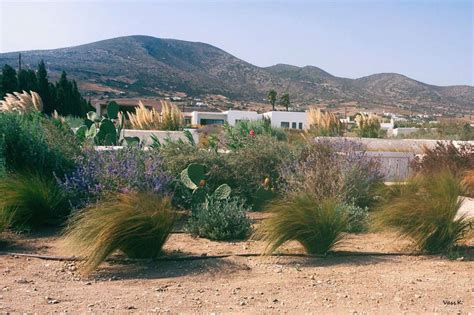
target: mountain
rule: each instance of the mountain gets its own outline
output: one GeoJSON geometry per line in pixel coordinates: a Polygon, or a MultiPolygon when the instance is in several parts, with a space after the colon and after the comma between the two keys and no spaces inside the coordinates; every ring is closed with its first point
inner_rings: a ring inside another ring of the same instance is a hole
{"type": "MultiPolygon", "coordinates": [[[[399,74],[389,73],[376,74],[357,79],[349,79],[334,76],[319,68],[311,66],[300,67],[282,64],[266,67],[257,67],[208,44],[170,39],[163,39],[146,36],[127,36],[62,49],[28,51],[22,52],[22,58],[28,66],[35,67],[38,62],[43,59],[53,77],[63,70],[79,82],[81,88],[91,95],[98,95],[106,91],[110,91],[129,96],[159,95],[164,92],[184,92],[189,95],[200,96],[211,94],[223,95],[235,100],[263,101],[266,97],[266,92],[272,88],[281,93],[288,92],[293,101],[305,105],[317,103],[339,105],[351,102],[368,108],[378,106],[398,106],[420,111],[435,109],[451,112],[471,112],[474,108],[474,86],[456,86],[442,87],[422,83],[399,74]]],[[[0,54],[0,64],[17,65],[18,52],[0,54]]]]}

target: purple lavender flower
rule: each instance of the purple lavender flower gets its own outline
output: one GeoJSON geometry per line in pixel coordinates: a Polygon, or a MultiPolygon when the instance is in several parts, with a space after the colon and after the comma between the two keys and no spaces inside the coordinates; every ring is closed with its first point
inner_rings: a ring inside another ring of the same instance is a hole
{"type": "Polygon", "coordinates": [[[166,194],[171,178],[164,170],[161,156],[156,151],[145,151],[137,147],[127,147],[120,150],[104,151],[97,151],[93,150],[86,152],[86,156],[78,159],[76,169],[64,177],[60,182],[70,197],[70,201],[74,208],[79,208],[95,201],[105,195],[112,192],[147,191],[152,191],[161,194],[166,194]]]}

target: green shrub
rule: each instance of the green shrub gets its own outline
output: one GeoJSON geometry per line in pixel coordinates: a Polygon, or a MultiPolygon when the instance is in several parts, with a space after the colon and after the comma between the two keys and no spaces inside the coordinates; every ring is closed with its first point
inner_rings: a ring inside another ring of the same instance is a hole
{"type": "Polygon", "coordinates": [[[39,113],[34,113],[22,115],[11,113],[0,113],[0,135],[3,139],[5,166],[7,171],[13,171],[41,173],[50,177],[54,172],[57,176],[61,176],[74,167],[74,158],[81,152],[80,147],[73,133],[67,125],[63,125],[57,121],[51,120],[39,113]]]}
{"type": "Polygon", "coordinates": [[[358,233],[367,231],[369,222],[369,211],[367,207],[360,207],[356,205],[352,204],[348,204],[344,206],[348,216],[348,225],[347,232],[358,233]]]}
{"type": "Polygon", "coordinates": [[[443,171],[436,173],[416,176],[408,181],[405,185],[401,184],[387,187],[380,211],[376,213],[375,222],[376,226],[393,228],[402,236],[412,239],[417,248],[430,253],[449,252],[463,237],[470,227],[472,220],[464,216],[458,216],[457,214],[462,202],[461,196],[464,190],[458,178],[448,171],[443,171]]]}
{"type": "Polygon", "coordinates": [[[340,204],[334,199],[329,199],[319,202],[307,195],[300,195],[288,199],[277,201],[269,205],[269,211],[273,215],[264,220],[255,233],[255,237],[261,239],[267,243],[264,253],[272,253],[280,246],[289,241],[297,241],[303,246],[307,253],[314,254],[325,254],[335,246],[342,238],[345,232],[348,228],[348,216],[344,206],[340,204]]]}
{"type": "Polygon", "coordinates": [[[1,178],[5,175],[6,171],[5,154],[4,141],[4,137],[0,135],[0,178],[1,178]]]}
{"type": "Polygon", "coordinates": [[[130,193],[115,195],[90,207],[76,213],[72,217],[65,233],[65,245],[75,254],[87,257],[82,269],[87,274],[95,270],[110,254],[119,249],[131,258],[156,258],[161,252],[163,246],[168,238],[174,224],[175,214],[172,208],[170,198],[162,197],[152,193],[130,193]]]}
{"type": "Polygon", "coordinates": [[[224,130],[224,137],[223,144],[230,149],[235,149],[240,148],[246,146],[248,141],[252,141],[253,137],[260,135],[262,135],[270,137],[280,141],[287,140],[287,136],[284,130],[280,128],[272,127],[270,121],[265,119],[256,121],[244,120],[236,123],[235,126],[225,125],[224,130]]]}
{"type": "Polygon", "coordinates": [[[256,192],[260,190],[265,180],[268,179],[271,187],[275,192],[278,192],[278,184],[280,181],[280,171],[282,167],[293,162],[296,158],[298,149],[285,141],[280,141],[272,137],[266,136],[255,136],[252,140],[247,142],[245,146],[230,152],[227,157],[228,170],[230,171],[230,177],[227,182],[232,188],[234,193],[244,198],[252,206],[255,211],[265,204],[259,201],[256,192]]]}
{"type": "Polygon", "coordinates": [[[244,239],[248,235],[250,228],[250,221],[246,214],[246,209],[244,203],[239,198],[231,198],[222,200],[212,199],[206,204],[198,204],[193,210],[192,215],[187,224],[187,230],[194,235],[214,240],[229,240],[244,239]]]}
{"type": "Polygon", "coordinates": [[[6,226],[21,230],[26,229],[31,229],[46,225],[54,225],[63,221],[69,212],[69,207],[63,192],[54,179],[47,178],[41,175],[23,174],[12,174],[0,180],[0,220],[6,226]]]}

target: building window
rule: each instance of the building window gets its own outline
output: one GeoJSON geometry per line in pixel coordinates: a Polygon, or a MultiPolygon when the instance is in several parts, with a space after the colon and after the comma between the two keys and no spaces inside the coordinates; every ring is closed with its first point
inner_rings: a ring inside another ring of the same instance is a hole
{"type": "Polygon", "coordinates": [[[224,124],[224,120],[222,119],[200,119],[200,124],[203,125],[220,125],[224,124]]]}
{"type": "Polygon", "coordinates": [[[297,125],[297,123],[296,122],[292,122],[292,128],[295,129],[296,129],[297,125]]]}
{"type": "Polygon", "coordinates": [[[300,122],[299,125],[299,129],[301,129],[302,131],[303,127],[303,123],[300,122]]]}
{"type": "Polygon", "coordinates": [[[191,118],[187,117],[185,117],[184,120],[184,124],[187,125],[191,125],[191,118]]]}
{"type": "Polygon", "coordinates": [[[289,128],[289,122],[281,122],[281,128],[289,128]]]}

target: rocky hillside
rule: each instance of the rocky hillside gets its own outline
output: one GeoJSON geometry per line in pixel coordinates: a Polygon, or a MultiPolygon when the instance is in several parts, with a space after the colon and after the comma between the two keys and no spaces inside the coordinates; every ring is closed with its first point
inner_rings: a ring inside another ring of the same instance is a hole
{"type": "MultiPolygon", "coordinates": [[[[425,84],[402,75],[389,73],[376,74],[358,79],[349,79],[336,77],[316,67],[311,66],[301,67],[280,64],[264,68],[258,67],[237,58],[216,47],[203,43],[157,38],[146,36],[130,36],[106,40],[74,47],[50,50],[22,52],[22,58],[27,65],[34,67],[42,58],[53,76],[63,69],[72,77],[78,80],[83,90],[92,94],[99,94],[105,91],[111,91],[129,96],[157,95],[161,93],[177,91],[198,96],[209,94],[220,94],[235,100],[262,101],[269,89],[273,88],[280,92],[288,92],[294,101],[303,105],[319,102],[338,105],[348,102],[356,102],[362,106],[391,106],[404,107],[421,111],[439,109],[450,112],[468,112],[474,110],[474,86],[460,86],[442,87],[425,84]]],[[[12,65],[17,65],[18,52],[0,54],[0,64],[8,63],[12,65]]]]}

